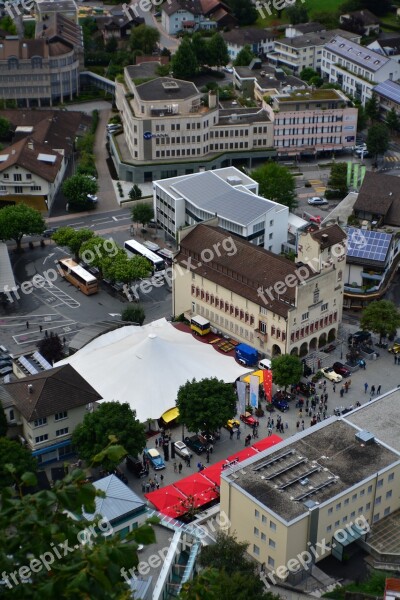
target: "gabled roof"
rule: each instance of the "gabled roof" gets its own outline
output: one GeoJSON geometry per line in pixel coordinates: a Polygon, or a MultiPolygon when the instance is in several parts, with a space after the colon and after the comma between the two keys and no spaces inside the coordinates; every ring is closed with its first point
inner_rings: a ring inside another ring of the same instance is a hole
{"type": "Polygon", "coordinates": [[[71,365],[67,364],[33,375],[28,376],[16,382],[10,383],[0,387],[0,399],[13,400],[13,404],[28,422],[53,415],[59,412],[69,410],[89,404],[102,399],[98,393],[71,365]],[[28,385],[33,386],[29,392],[28,385]]]}
{"type": "MultiPolygon", "coordinates": [[[[230,235],[237,249],[233,255],[222,254],[206,264],[197,268],[193,263],[193,268],[198,276],[203,277],[263,307],[264,302],[259,293],[259,289],[265,290],[270,289],[278,282],[284,281],[286,276],[290,274],[296,276],[296,264],[288,259],[258,247],[230,233],[230,235]]],[[[204,224],[199,224],[181,240],[179,253],[175,257],[175,261],[187,269],[188,265],[187,256],[200,257],[203,249],[217,247],[226,240],[227,233],[225,229],[204,224]]],[[[285,295],[280,297],[273,295],[273,299],[268,300],[268,309],[284,318],[295,304],[296,294],[295,287],[286,288],[285,295]]]]}
{"type": "Polygon", "coordinates": [[[341,36],[337,36],[325,45],[325,49],[332,52],[341,57],[345,58],[349,61],[375,72],[379,70],[391,60],[370,49],[348,40],[341,36]]]}
{"type": "Polygon", "coordinates": [[[41,177],[47,181],[53,182],[56,178],[59,172],[63,158],[60,153],[54,151],[50,152],[47,145],[35,143],[31,143],[27,137],[7,147],[5,150],[0,151],[0,173],[4,172],[12,166],[17,165],[41,177]]]}
{"type": "Polygon", "coordinates": [[[242,45],[259,43],[267,39],[276,38],[277,36],[270,30],[262,29],[254,27],[247,27],[243,29],[232,29],[231,31],[223,32],[222,36],[226,43],[229,43],[238,45],[242,45]]]}
{"type": "Polygon", "coordinates": [[[386,216],[394,201],[400,205],[400,178],[390,175],[384,175],[379,173],[367,171],[366,173],[356,201],[354,205],[354,211],[358,211],[386,216]]]}
{"type": "Polygon", "coordinates": [[[364,10],[353,11],[349,13],[345,13],[341,15],[341,19],[353,18],[361,22],[364,26],[373,25],[379,24],[380,22],[379,18],[375,16],[372,12],[367,9],[362,9],[364,10]]]}
{"type": "Polygon", "coordinates": [[[340,226],[336,224],[334,224],[315,231],[310,234],[313,239],[317,241],[322,249],[333,246],[341,242],[347,238],[346,234],[340,226]]]}
{"type": "Polygon", "coordinates": [[[105,493],[105,497],[95,497],[96,510],[94,514],[90,514],[83,511],[83,517],[89,520],[93,520],[95,516],[100,515],[110,523],[112,523],[118,520],[142,509],[146,506],[146,502],[136,494],[114,474],[94,482],[93,485],[96,489],[105,493]]]}

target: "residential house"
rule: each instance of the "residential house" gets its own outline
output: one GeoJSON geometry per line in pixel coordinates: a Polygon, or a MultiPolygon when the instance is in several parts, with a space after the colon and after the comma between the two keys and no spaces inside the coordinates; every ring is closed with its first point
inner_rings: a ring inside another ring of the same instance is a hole
{"type": "Polygon", "coordinates": [[[285,28],[284,37],[290,38],[299,37],[304,35],[308,35],[326,31],[326,27],[318,22],[308,22],[310,23],[305,23],[293,25],[290,25],[285,28]]]}
{"type": "Polygon", "coordinates": [[[386,80],[373,88],[373,93],[376,94],[379,100],[379,106],[383,117],[385,118],[388,112],[393,108],[399,116],[400,114],[400,84],[397,82],[389,80],[386,80]]]}
{"type": "Polygon", "coordinates": [[[380,21],[372,12],[367,9],[354,11],[340,15],[339,20],[340,24],[347,30],[366,36],[370,36],[379,33],[380,29],[380,21]]]}
{"type": "Polygon", "coordinates": [[[273,156],[272,123],[268,112],[261,107],[253,108],[241,108],[235,100],[228,108],[220,109],[215,93],[210,91],[206,107],[203,95],[193,83],[168,77],[161,77],[136,85],[134,79],[140,67],[126,67],[124,71],[124,81],[116,81],[116,102],[124,129],[120,134],[111,136],[110,147],[116,168],[121,179],[138,182],[146,182],[193,173],[200,170],[219,168],[231,165],[233,160],[239,159],[250,167],[254,158],[261,160],[273,156]]]}
{"type": "Polygon", "coordinates": [[[204,249],[218,248],[226,239],[227,232],[222,228],[203,223],[182,229],[179,236],[179,251],[174,260],[173,295],[173,315],[184,314],[189,319],[194,315],[200,315],[208,319],[215,330],[248,344],[269,357],[284,354],[304,355],[326,344],[327,340],[335,339],[342,314],[344,242],[346,235],[337,224],[316,231],[301,233],[298,239],[297,263],[248,242],[231,233],[230,253],[212,252],[212,259],[205,264],[199,261],[204,249]]]}
{"type": "MultiPolygon", "coordinates": [[[[79,74],[83,64],[83,41],[81,27],[61,14],[54,14],[44,21],[37,22],[35,39],[21,39],[11,36],[0,41],[0,99],[4,101],[13,101],[19,107],[29,108],[51,106],[56,103],[71,100],[79,93],[79,74]]],[[[56,6],[57,2],[48,4],[56,6]]]]}
{"type": "Polygon", "coordinates": [[[299,78],[292,75],[287,75],[283,69],[274,67],[267,64],[262,64],[260,59],[254,59],[248,67],[233,67],[233,83],[236,89],[240,90],[244,97],[251,97],[262,102],[265,96],[271,96],[285,91],[290,92],[297,89],[303,89],[308,88],[307,84],[299,78]]]}
{"type": "Polygon", "coordinates": [[[279,254],[282,250],[282,244],[287,242],[288,222],[288,208],[258,195],[258,183],[234,167],[220,169],[153,182],[154,206],[154,213],[157,217],[157,224],[174,238],[182,227],[202,222],[217,215],[220,227],[272,252],[279,254]]]}
{"type": "Polygon", "coordinates": [[[78,8],[76,2],[73,0],[56,0],[54,1],[42,0],[35,5],[35,13],[37,22],[46,21],[58,15],[60,15],[78,24],[77,12],[78,14],[78,8]]]}
{"type": "Polygon", "coordinates": [[[231,15],[229,6],[218,0],[172,0],[161,5],[161,23],[162,27],[167,34],[175,34],[185,30],[194,31],[198,29],[209,30],[215,30],[219,27],[232,27],[236,25],[238,21],[231,15]]]}
{"type": "Polygon", "coordinates": [[[75,427],[83,421],[85,415],[101,397],[91,385],[69,365],[65,365],[31,375],[17,381],[0,386],[0,399],[5,406],[8,425],[23,441],[26,446],[38,460],[40,464],[60,460],[67,456],[72,454],[71,438],[75,427]]]}
{"type": "Polygon", "coordinates": [[[329,31],[323,31],[292,37],[286,37],[276,40],[274,50],[267,55],[270,63],[276,66],[288,67],[294,74],[298,75],[305,68],[311,68],[321,73],[323,47],[333,38],[339,35],[346,39],[357,42],[361,39],[358,35],[340,30],[333,30],[329,31]]]}
{"type": "Polygon", "coordinates": [[[269,52],[273,50],[275,41],[277,36],[271,29],[262,29],[254,27],[247,27],[245,28],[235,28],[230,31],[226,31],[221,34],[227,45],[229,55],[231,62],[235,61],[239,53],[247,44],[255,56],[264,56],[269,52]]]}
{"type": "Polygon", "coordinates": [[[349,94],[360,101],[363,105],[372,96],[373,88],[379,83],[389,80],[397,80],[400,76],[400,64],[394,60],[349,40],[341,36],[337,36],[327,43],[323,49],[321,72],[328,82],[339,84],[345,93],[349,94]]]}
{"type": "Polygon", "coordinates": [[[367,47],[372,50],[387,57],[391,58],[396,61],[400,63],[400,35],[396,35],[392,33],[383,32],[379,35],[377,39],[370,43],[367,47]]]}
{"type": "Polygon", "coordinates": [[[131,32],[136,26],[144,23],[145,22],[143,18],[134,17],[130,18],[126,12],[120,11],[119,13],[105,16],[98,16],[96,19],[97,26],[102,35],[104,42],[107,43],[110,39],[114,38],[117,40],[125,40],[130,37],[131,32]]]}
{"type": "Polygon", "coordinates": [[[316,154],[321,151],[327,151],[350,149],[354,146],[356,139],[358,110],[342,92],[334,89],[309,89],[303,90],[297,90],[290,93],[280,93],[273,95],[272,100],[274,131],[274,144],[279,156],[294,156],[316,154]]]}
{"type": "Polygon", "coordinates": [[[400,227],[400,180],[397,176],[383,174],[376,172],[367,171],[354,206],[354,215],[361,221],[365,220],[370,222],[376,227],[384,225],[400,227]]]}

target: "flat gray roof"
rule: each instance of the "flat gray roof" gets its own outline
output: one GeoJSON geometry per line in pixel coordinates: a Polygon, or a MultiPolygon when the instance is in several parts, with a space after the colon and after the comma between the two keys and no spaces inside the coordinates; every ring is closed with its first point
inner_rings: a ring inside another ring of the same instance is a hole
{"type": "Polygon", "coordinates": [[[195,174],[172,185],[175,190],[198,208],[206,211],[212,214],[216,214],[220,217],[243,226],[247,225],[256,219],[264,216],[276,203],[262,198],[242,189],[238,189],[222,179],[217,175],[211,171],[195,174]]]}
{"type": "Polygon", "coordinates": [[[199,95],[199,92],[194,83],[167,77],[158,77],[158,78],[141,84],[136,87],[137,92],[140,98],[145,101],[160,101],[164,100],[172,103],[175,99],[180,100],[199,95]]]}
{"type": "Polygon", "coordinates": [[[331,420],[297,435],[293,442],[279,444],[273,452],[265,451],[263,458],[258,457],[250,463],[235,468],[232,473],[222,475],[254,497],[286,521],[290,521],[308,512],[307,502],[321,503],[327,501],[382,469],[400,460],[400,456],[385,447],[376,441],[370,444],[362,444],[354,438],[358,430],[353,426],[342,419],[331,420]]]}
{"type": "Polygon", "coordinates": [[[400,388],[388,393],[364,405],[360,408],[345,416],[345,420],[362,429],[368,429],[373,432],[376,437],[381,440],[396,451],[400,452],[400,388]]]}

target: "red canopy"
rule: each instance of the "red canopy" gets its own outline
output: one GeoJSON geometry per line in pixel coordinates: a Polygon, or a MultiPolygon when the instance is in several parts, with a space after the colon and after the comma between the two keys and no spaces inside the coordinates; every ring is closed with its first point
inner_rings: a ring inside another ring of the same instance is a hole
{"type": "Polygon", "coordinates": [[[175,483],[174,487],[187,496],[191,496],[198,495],[215,487],[215,483],[211,482],[202,476],[202,472],[187,477],[175,483]]]}
{"type": "Polygon", "coordinates": [[[236,459],[240,462],[245,460],[248,458],[257,454],[257,450],[251,446],[243,449],[228,457],[226,462],[230,462],[236,459]]]}
{"type": "Polygon", "coordinates": [[[277,435],[273,434],[273,435],[269,436],[258,441],[252,446],[254,448],[260,452],[266,449],[271,447],[276,444],[284,440],[277,435]]]}
{"type": "Polygon", "coordinates": [[[173,486],[169,485],[164,488],[161,488],[152,492],[146,493],[145,496],[157,509],[165,513],[165,509],[176,505],[182,501],[186,499],[186,496],[173,486]]]}
{"type": "Polygon", "coordinates": [[[219,461],[219,462],[214,464],[209,467],[208,467],[201,472],[202,475],[206,477],[213,482],[218,485],[220,485],[220,476],[222,468],[226,461],[224,460],[219,461]]]}

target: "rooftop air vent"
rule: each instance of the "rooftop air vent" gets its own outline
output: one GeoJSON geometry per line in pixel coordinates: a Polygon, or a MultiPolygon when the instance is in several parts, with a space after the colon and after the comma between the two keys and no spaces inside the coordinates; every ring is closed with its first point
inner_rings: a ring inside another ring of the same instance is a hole
{"type": "Polygon", "coordinates": [[[235,176],[228,176],[226,179],[227,183],[228,183],[233,186],[239,185],[243,183],[241,178],[237,176],[233,175],[235,176]]]}
{"type": "Polygon", "coordinates": [[[303,486],[307,485],[309,483],[309,479],[307,478],[303,478],[305,479],[300,480],[300,484],[303,486]]]}
{"type": "Polygon", "coordinates": [[[322,234],[322,236],[321,236],[323,241],[327,241],[329,236],[327,235],[329,234],[322,234]]]}
{"type": "Polygon", "coordinates": [[[368,431],[364,430],[360,431],[360,432],[356,433],[355,437],[357,441],[367,445],[371,444],[375,442],[375,438],[373,434],[368,431]]]}
{"type": "Polygon", "coordinates": [[[177,82],[175,81],[167,81],[162,83],[164,90],[168,92],[175,91],[179,90],[179,86],[177,82]]]}

